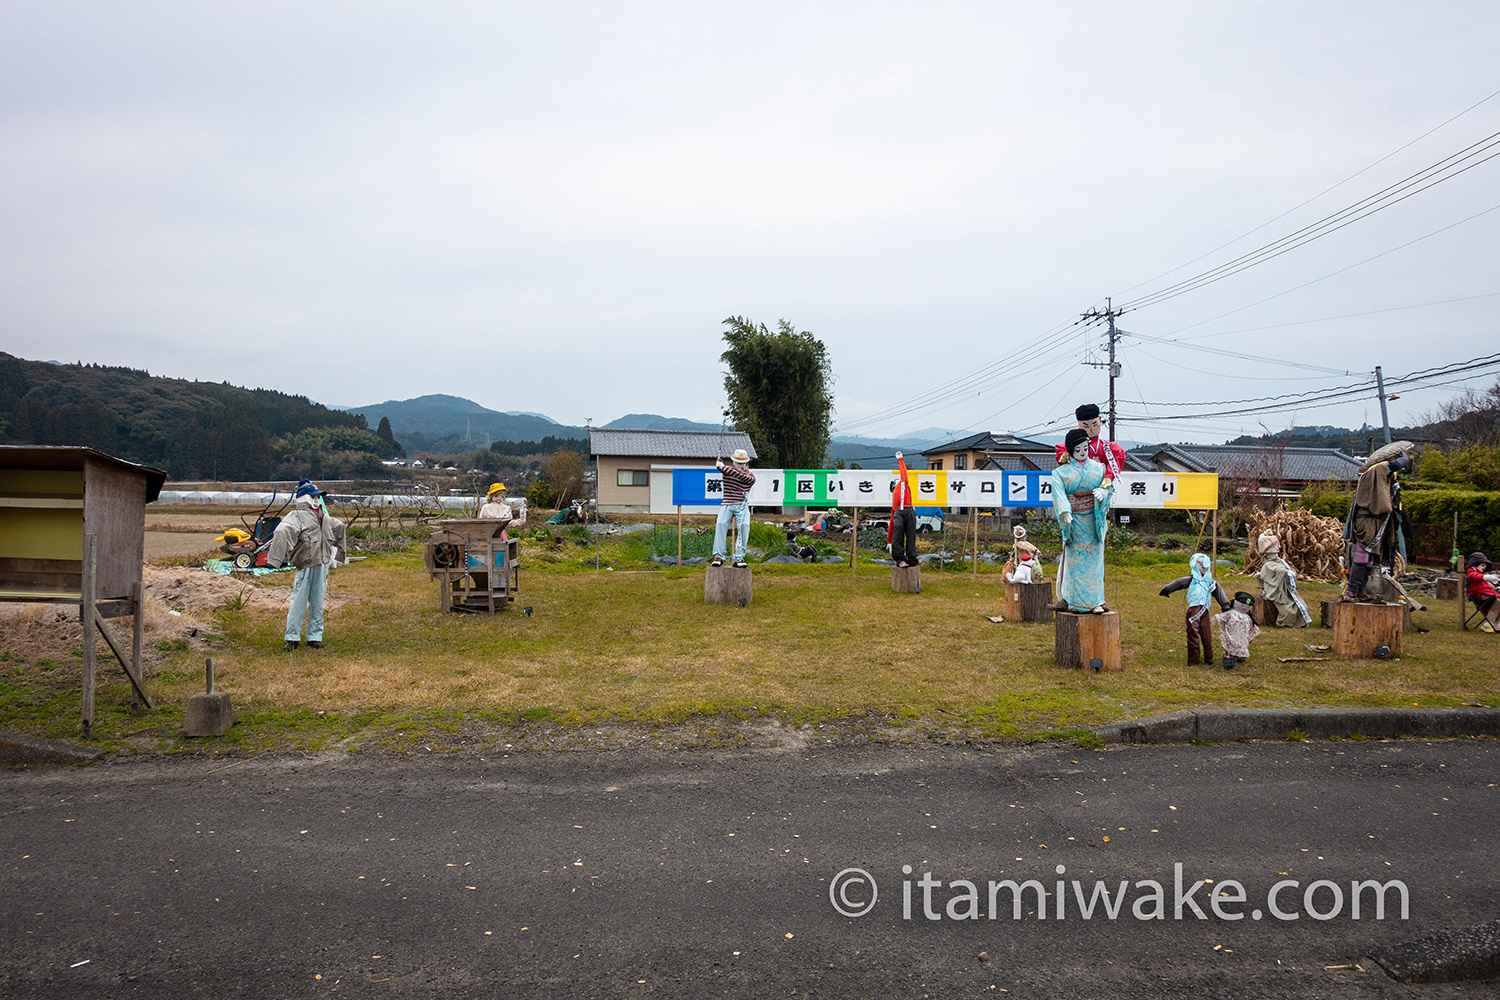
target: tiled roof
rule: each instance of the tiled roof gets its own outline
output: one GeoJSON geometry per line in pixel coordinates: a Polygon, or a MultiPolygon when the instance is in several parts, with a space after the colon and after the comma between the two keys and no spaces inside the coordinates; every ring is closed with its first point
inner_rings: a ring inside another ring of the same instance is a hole
{"type": "Polygon", "coordinates": [[[1148,454],[1158,463],[1167,460],[1183,466],[1189,471],[1216,472],[1222,475],[1262,480],[1277,479],[1289,482],[1358,481],[1359,460],[1337,449],[1302,447],[1274,448],[1250,445],[1193,445],[1177,444],[1138,450],[1134,455],[1142,457],[1148,454]]]}
{"type": "Polygon", "coordinates": [[[726,457],[736,449],[744,448],[753,460],[757,453],[748,435],[738,431],[713,432],[695,431],[611,429],[597,428],[590,431],[590,451],[592,455],[664,458],[709,459],[722,456],[726,457]]]}
{"type": "Polygon", "coordinates": [[[1050,468],[1050,464],[1046,465],[1028,460],[1024,456],[1010,455],[998,455],[987,457],[977,465],[975,469],[982,470],[1032,471],[1044,468],[1050,468]]]}
{"type": "Polygon", "coordinates": [[[924,456],[960,451],[990,451],[1011,453],[1052,452],[1054,446],[1006,433],[998,433],[987,431],[967,436],[921,452],[924,456]]]}

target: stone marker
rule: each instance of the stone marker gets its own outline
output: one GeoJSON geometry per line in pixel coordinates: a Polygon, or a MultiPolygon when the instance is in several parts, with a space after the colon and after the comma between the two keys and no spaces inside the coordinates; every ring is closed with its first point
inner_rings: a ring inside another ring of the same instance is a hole
{"type": "Polygon", "coordinates": [[[234,720],[229,692],[214,692],[214,673],[213,658],[208,658],[206,662],[207,692],[191,695],[186,708],[184,726],[184,735],[190,737],[221,735],[230,729],[234,720]]]}

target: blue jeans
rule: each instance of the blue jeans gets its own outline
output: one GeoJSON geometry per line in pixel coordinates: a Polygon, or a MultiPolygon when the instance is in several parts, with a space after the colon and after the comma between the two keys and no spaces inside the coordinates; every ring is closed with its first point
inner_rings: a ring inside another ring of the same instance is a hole
{"type": "Polygon", "coordinates": [[[307,617],[307,641],[321,641],[324,627],[323,604],[329,569],[327,563],[316,566],[297,569],[293,583],[291,600],[286,622],[285,639],[292,642],[299,641],[304,613],[307,617]]]}
{"type": "Polygon", "coordinates": [[[750,515],[748,500],[737,504],[720,505],[716,523],[713,553],[716,558],[723,558],[726,550],[726,534],[729,522],[734,520],[736,533],[734,551],[734,561],[744,560],[749,531],[750,515]]]}

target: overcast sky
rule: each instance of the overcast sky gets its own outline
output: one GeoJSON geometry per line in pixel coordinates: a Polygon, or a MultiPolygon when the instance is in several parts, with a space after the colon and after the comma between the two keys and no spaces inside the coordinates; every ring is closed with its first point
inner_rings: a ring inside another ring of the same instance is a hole
{"type": "MultiPolygon", "coordinates": [[[[345,406],[440,392],[575,423],[646,411],[717,422],[723,402],[721,320],[733,314],[812,331],[830,352],[841,432],[889,437],[928,427],[1039,431],[1108,393],[1104,370],[1079,364],[1102,344],[1097,329],[1063,329],[1087,308],[1138,297],[1276,240],[1500,131],[1500,96],[1389,155],[1500,89],[1500,3],[1252,3],[714,4],[64,3],[0,4],[0,348],[21,357],[127,365],[158,374],[278,389],[345,406]]],[[[1128,337],[1121,342],[1121,396],[1122,439],[1207,440],[1297,424],[1380,422],[1373,393],[1333,406],[1179,422],[1149,421],[1194,409],[1162,404],[1241,400],[1359,383],[1378,363],[1388,377],[1500,351],[1500,209],[1500,181],[1499,158],[1259,267],[1120,317],[1123,330],[1283,362],[1266,363],[1128,337]]],[[[1391,421],[1404,424],[1463,386],[1399,390],[1391,421]]],[[[1463,384],[1492,385],[1494,367],[1463,384]]]]}

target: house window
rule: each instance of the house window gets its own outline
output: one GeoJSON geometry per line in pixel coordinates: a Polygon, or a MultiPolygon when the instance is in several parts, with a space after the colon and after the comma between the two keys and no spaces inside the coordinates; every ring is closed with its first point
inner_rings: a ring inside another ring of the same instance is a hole
{"type": "Polygon", "coordinates": [[[943,460],[939,459],[937,460],[933,460],[929,463],[929,467],[934,470],[941,470],[943,467],[943,460]]]}
{"type": "Polygon", "coordinates": [[[968,467],[968,454],[960,454],[955,456],[954,463],[954,470],[966,470],[968,467]]]}
{"type": "Polygon", "coordinates": [[[639,486],[650,486],[650,475],[648,470],[639,470],[619,469],[617,473],[617,485],[622,487],[639,486]]]}

